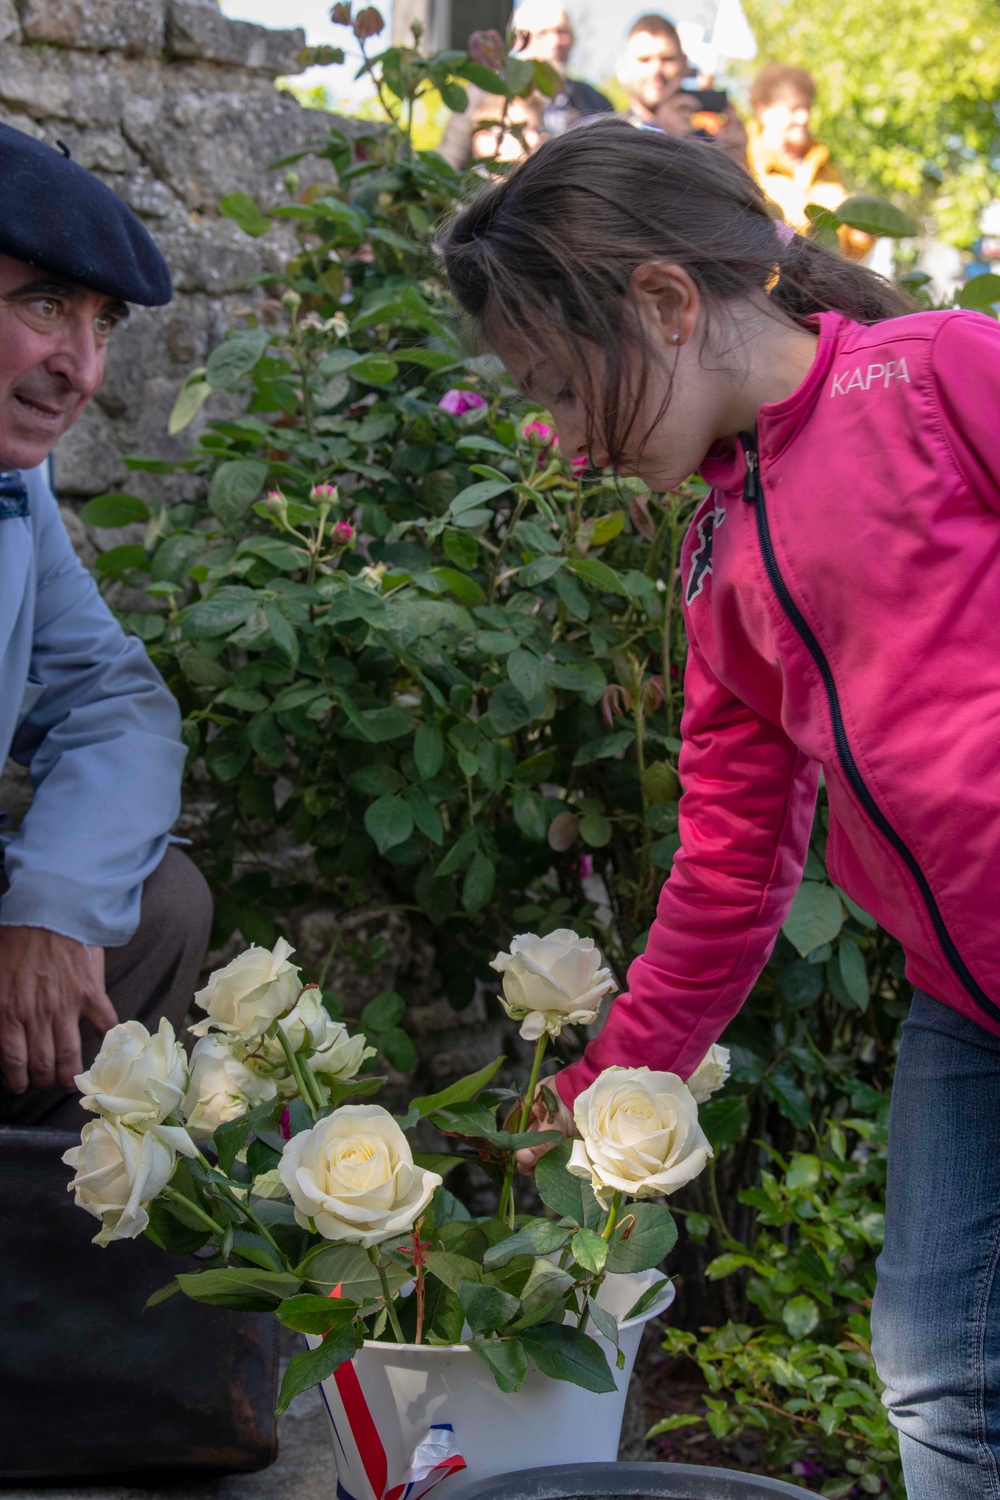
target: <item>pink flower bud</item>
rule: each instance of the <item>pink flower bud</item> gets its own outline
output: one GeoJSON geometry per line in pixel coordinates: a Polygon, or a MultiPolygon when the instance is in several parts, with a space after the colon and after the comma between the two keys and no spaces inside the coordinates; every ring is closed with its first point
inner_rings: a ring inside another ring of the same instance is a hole
{"type": "Polygon", "coordinates": [[[279,487],[268,492],[264,499],[265,505],[270,509],[279,509],[287,503],[286,498],[279,487]]]}
{"type": "Polygon", "coordinates": [[[321,483],[313,486],[310,493],[310,498],[317,503],[334,504],[339,496],[338,486],[327,483],[321,483]]]}
{"type": "Polygon", "coordinates": [[[558,449],[558,438],[554,428],[549,424],[536,419],[524,425],[523,438],[528,441],[537,441],[543,449],[550,447],[558,449]]]}
{"type": "Polygon", "coordinates": [[[570,467],[574,475],[578,476],[583,474],[589,466],[589,458],[585,455],[579,455],[570,461],[570,467]]]}
{"type": "Polygon", "coordinates": [[[338,521],[331,529],[330,536],[332,544],[339,547],[348,547],[354,544],[355,536],[355,528],[352,523],[345,521],[338,521]]]}
{"type": "Polygon", "coordinates": [[[290,1108],[286,1106],[283,1111],[279,1121],[279,1129],[280,1133],[285,1140],[291,1140],[290,1108]]]}
{"type": "Polygon", "coordinates": [[[507,51],[503,38],[498,31],[490,29],[473,31],[468,39],[468,52],[471,61],[495,71],[499,71],[506,61],[507,51]]]}
{"type": "Polygon", "coordinates": [[[356,37],[362,41],[377,35],[384,29],[385,22],[380,12],[374,7],[369,6],[361,10],[354,19],[353,27],[356,37]]]}
{"type": "Polygon", "coordinates": [[[486,407],[488,403],[480,394],[474,391],[454,388],[447,391],[437,404],[439,408],[451,415],[460,416],[467,411],[486,407]]]}

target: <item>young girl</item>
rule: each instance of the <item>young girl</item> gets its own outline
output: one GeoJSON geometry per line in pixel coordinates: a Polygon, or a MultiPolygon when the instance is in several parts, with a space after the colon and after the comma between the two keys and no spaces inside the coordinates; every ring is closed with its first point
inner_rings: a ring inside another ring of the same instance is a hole
{"type": "Polygon", "coordinates": [[[453,290],[522,389],[553,412],[563,451],[668,491],[697,470],[714,488],[695,516],[680,558],[688,639],[678,852],[647,945],[600,1035],[556,1083],[565,1107],[608,1065],[647,1066],[687,1077],[742,1004],[770,953],[801,878],[821,770],[830,804],[830,878],[903,943],[914,992],[892,1093],[887,1225],[873,1316],[876,1362],[900,1436],[910,1500],[1000,1500],[1000,547],[1000,327],[965,311],[912,312],[888,284],[775,223],[757,186],[709,145],[603,121],[552,141],[507,178],[488,187],[453,224],[444,252],[453,290]]]}

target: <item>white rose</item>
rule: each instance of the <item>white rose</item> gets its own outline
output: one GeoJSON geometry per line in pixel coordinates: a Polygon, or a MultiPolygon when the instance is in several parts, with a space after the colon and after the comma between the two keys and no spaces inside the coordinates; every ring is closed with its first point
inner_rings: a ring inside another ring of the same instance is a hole
{"type": "Polygon", "coordinates": [[[518,935],[512,940],[510,953],[499,953],[490,966],[503,975],[503,1005],[512,1019],[521,1020],[520,1035],[527,1040],[537,1040],[545,1031],[555,1038],[568,1023],[588,1024],[596,1019],[602,996],[618,987],[610,969],[601,967],[601,955],[591,938],[580,938],[573,930],[559,929],[545,937],[529,934],[518,935]]]}
{"type": "Polygon", "coordinates": [[[256,1104],[275,1097],[278,1089],[272,1080],[261,1077],[233,1054],[228,1038],[216,1035],[202,1037],[196,1044],[191,1054],[190,1085],[182,1105],[189,1131],[198,1138],[210,1138],[219,1125],[239,1117],[256,1104]]]}
{"type": "Polygon", "coordinates": [[[684,1082],[673,1073],[614,1067],[605,1070],[574,1102],[574,1120],[581,1139],[574,1141],[568,1168],[575,1176],[589,1178],[599,1200],[606,1208],[609,1193],[617,1190],[632,1198],[650,1198],[673,1192],[701,1173],[713,1151],[698,1122],[697,1104],[684,1082]]]}
{"type": "Polygon", "coordinates": [[[284,939],[279,939],[273,951],[254,946],[211,975],[207,985],[194,996],[195,1003],[208,1013],[208,1018],[189,1029],[196,1035],[202,1036],[213,1030],[245,1037],[261,1035],[273,1021],[292,1007],[301,988],[298,968],[288,963],[288,956],[294,951],[284,939]]]}
{"type": "Polygon", "coordinates": [[[81,1103],[84,1108],[120,1120],[123,1124],[137,1126],[160,1123],[178,1108],[187,1085],[187,1064],[185,1054],[168,1020],[161,1017],[158,1032],[152,1036],[144,1025],[133,1019],[112,1027],[104,1038],[99,1052],[88,1070],[76,1076],[75,1081],[83,1096],[81,1103]]]}
{"type": "Polygon", "coordinates": [[[687,1085],[698,1105],[704,1103],[727,1082],[730,1074],[730,1049],[714,1043],[699,1065],[687,1080],[687,1085]]]}
{"type": "Polygon", "coordinates": [[[68,1187],[75,1195],[75,1203],[103,1221],[103,1227],[93,1242],[105,1246],[114,1240],[138,1237],[149,1224],[147,1206],[168,1183],[174,1171],[177,1152],[169,1138],[174,1132],[155,1130],[134,1131],[116,1120],[101,1117],[83,1126],[80,1145],[67,1151],[62,1158],[64,1163],[76,1169],[76,1175],[68,1187]]]}
{"type": "Polygon", "coordinates": [[[390,1113],[378,1105],[345,1105],[287,1143],[277,1170],[293,1201],[296,1221],[303,1228],[313,1228],[324,1238],[360,1244],[366,1248],[409,1231],[426,1207],[443,1178],[414,1165],[408,1141],[390,1113]]]}
{"type": "MultiPolygon", "coordinates": [[[[363,1034],[352,1038],[344,1024],[333,1019],[322,1002],[322,994],[318,987],[310,986],[303,990],[291,1012],[281,1019],[281,1026],[293,1051],[306,1054],[313,1071],[341,1079],[354,1078],[366,1057],[375,1055],[375,1049],[368,1047],[363,1034]]],[[[272,1067],[285,1072],[287,1068],[285,1055],[278,1038],[264,1039],[259,1049],[261,1056],[272,1067]]]]}

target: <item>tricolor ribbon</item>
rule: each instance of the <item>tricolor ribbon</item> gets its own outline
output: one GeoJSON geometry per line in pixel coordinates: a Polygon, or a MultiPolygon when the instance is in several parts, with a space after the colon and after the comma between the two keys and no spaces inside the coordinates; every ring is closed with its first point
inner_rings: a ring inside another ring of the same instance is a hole
{"type": "MultiPolygon", "coordinates": [[[[386,1453],[352,1361],[347,1361],[338,1366],[333,1375],[350,1432],[372,1492],[377,1500],[422,1500],[450,1475],[466,1469],[466,1463],[459,1450],[451,1423],[434,1424],[414,1449],[405,1472],[395,1484],[388,1486],[388,1465],[386,1453]]],[[[321,1390],[338,1446],[347,1461],[346,1450],[322,1385],[321,1390]]],[[[357,1500],[338,1478],[337,1500],[357,1500]]],[[[336,1298],[341,1293],[339,1284],[330,1295],[336,1298]]]]}

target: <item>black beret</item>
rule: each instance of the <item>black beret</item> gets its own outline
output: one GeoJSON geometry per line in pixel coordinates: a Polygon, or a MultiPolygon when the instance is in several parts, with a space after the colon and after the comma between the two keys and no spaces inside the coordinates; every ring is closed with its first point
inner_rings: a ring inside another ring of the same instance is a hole
{"type": "Polygon", "coordinates": [[[5,125],[0,125],[0,252],[95,291],[136,304],[155,307],[168,303],[173,295],[170,274],[162,254],[140,220],[108,186],[56,148],[5,125]]]}

